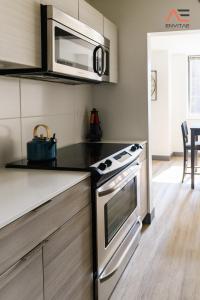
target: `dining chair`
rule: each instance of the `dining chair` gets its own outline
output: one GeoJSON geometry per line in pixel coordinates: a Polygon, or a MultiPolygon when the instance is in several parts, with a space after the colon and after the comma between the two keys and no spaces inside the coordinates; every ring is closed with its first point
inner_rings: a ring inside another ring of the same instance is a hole
{"type": "MultiPolygon", "coordinates": [[[[182,183],[184,180],[184,178],[186,174],[192,174],[187,172],[187,168],[191,168],[189,167],[188,166],[188,154],[191,149],[191,143],[189,142],[188,133],[188,128],[187,123],[185,120],[181,125],[182,136],[183,140],[183,148],[184,152],[183,167],[183,172],[182,183]]],[[[197,162],[198,150],[200,150],[200,144],[197,140],[195,143],[195,167],[197,167],[197,162]]]]}

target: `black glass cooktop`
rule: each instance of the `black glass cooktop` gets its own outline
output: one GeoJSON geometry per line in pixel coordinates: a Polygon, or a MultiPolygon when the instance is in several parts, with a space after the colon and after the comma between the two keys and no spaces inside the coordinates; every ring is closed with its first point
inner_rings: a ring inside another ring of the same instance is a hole
{"type": "Polygon", "coordinates": [[[30,162],[25,159],[21,160],[12,163],[8,163],[6,167],[13,168],[39,169],[47,169],[70,170],[74,170],[83,171],[88,170],[91,165],[129,146],[129,144],[109,143],[80,143],[58,149],[57,154],[57,159],[53,161],[45,162],[30,162]]]}

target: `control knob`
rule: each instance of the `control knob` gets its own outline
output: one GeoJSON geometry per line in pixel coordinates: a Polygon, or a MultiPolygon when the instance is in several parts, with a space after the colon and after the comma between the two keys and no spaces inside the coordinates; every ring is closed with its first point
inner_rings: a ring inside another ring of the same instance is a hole
{"type": "Polygon", "coordinates": [[[137,149],[136,145],[133,145],[130,150],[133,152],[137,150],[138,148],[137,149]]]}
{"type": "Polygon", "coordinates": [[[107,165],[104,163],[100,163],[98,166],[98,170],[99,168],[102,172],[103,171],[107,168],[107,165]]]}
{"type": "Polygon", "coordinates": [[[112,161],[109,159],[108,158],[105,162],[105,164],[108,166],[106,167],[110,167],[112,165],[112,161]]]}
{"type": "Polygon", "coordinates": [[[135,144],[135,145],[137,148],[138,149],[143,149],[143,146],[139,144],[135,144]]]}

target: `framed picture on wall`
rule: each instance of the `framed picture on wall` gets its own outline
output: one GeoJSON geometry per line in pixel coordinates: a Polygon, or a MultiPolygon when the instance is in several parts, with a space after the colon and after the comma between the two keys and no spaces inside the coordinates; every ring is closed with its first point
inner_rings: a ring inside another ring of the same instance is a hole
{"type": "Polygon", "coordinates": [[[151,72],[151,99],[152,101],[156,101],[157,99],[157,71],[153,70],[151,72]]]}

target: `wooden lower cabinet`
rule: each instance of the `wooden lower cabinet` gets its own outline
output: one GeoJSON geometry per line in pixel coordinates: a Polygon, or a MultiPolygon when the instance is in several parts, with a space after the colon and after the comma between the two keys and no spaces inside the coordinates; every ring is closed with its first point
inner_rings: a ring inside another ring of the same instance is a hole
{"type": "Polygon", "coordinates": [[[24,257],[4,273],[0,277],[0,299],[3,300],[43,300],[43,274],[42,255],[42,251],[41,247],[34,250],[24,257]]]}
{"type": "Polygon", "coordinates": [[[44,299],[47,300],[80,300],[78,299],[87,300],[92,299],[92,252],[91,215],[90,206],[88,205],[72,218],[56,232],[51,236],[49,238],[43,249],[44,271],[44,299]]]}
{"type": "Polygon", "coordinates": [[[27,214],[0,230],[0,275],[4,272],[39,244],[45,240],[59,228],[76,214],[90,202],[90,180],[88,178],[55,197],[48,202],[27,214]]]}
{"type": "Polygon", "coordinates": [[[141,163],[140,178],[140,216],[142,217],[142,221],[144,219],[148,211],[148,188],[147,183],[148,185],[147,174],[147,160],[143,160],[141,163]]]}
{"type": "Polygon", "coordinates": [[[90,178],[87,178],[43,205],[0,230],[0,300],[68,300],[88,300],[92,299],[93,286],[92,265],[92,230],[91,209],[90,178]]]}

